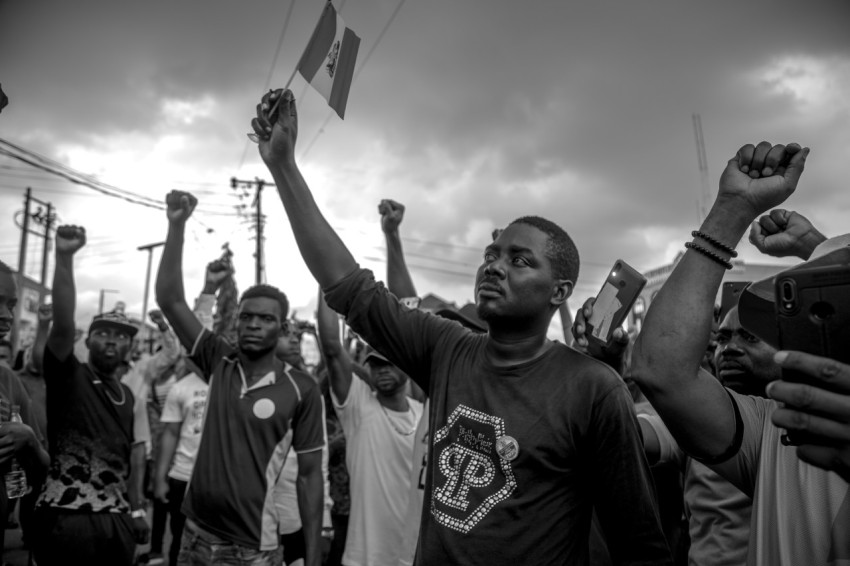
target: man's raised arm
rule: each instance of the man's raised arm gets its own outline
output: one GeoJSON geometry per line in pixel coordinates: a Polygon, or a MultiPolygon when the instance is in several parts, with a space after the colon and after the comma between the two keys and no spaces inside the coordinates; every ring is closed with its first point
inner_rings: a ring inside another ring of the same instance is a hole
{"type": "Polygon", "coordinates": [[[327,367],[331,390],[340,403],[345,403],[352,383],[352,361],[348,353],[343,346],[340,339],[339,324],[339,316],[326,304],[323,294],[320,289],[318,300],[317,325],[320,348],[327,367]]]}
{"type": "Polygon", "coordinates": [[[75,326],[74,319],[76,304],[76,293],[73,269],[73,255],[86,244],[86,233],[84,227],[74,226],[60,226],[56,233],[56,260],[52,290],[53,302],[53,324],[48,339],[47,344],[55,358],[65,360],[72,353],[75,340],[75,326]]]}
{"type": "Polygon", "coordinates": [[[166,199],[167,204],[168,232],[156,280],[155,289],[157,303],[170,323],[182,345],[189,351],[203,328],[186,302],[182,274],[182,256],[186,222],[197,204],[197,199],[190,194],[180,191],[171,191],[166,199]]]}
{"type": "Polygon", "coordinates": [[[416,297],[416,290],[405,260],[401,238],[399,232],[399,226],[403,220],[405,209],[404,205],[392,200],[386,199],[381,201],[378,208],[381,218],[381,226],[385,236],[387,251],[387,288],[400,299],[416,297]]]}
{"type": "Polygon", "coordinates": [[[734,407],[718,380],[699,368],[709,338],[715,298],[726,267],[730,267],[733,249],[753,221],[762,213],[786,200],[796,188],[808,151],[795,144],[784,146],[761,142],[758,146],[746,145],[728,163],[721,177],[718,195],[711,210],[683,256],[651,305],[632,356],[632,375],[684,450],[699,457],[710,458],[723,455],[732,447],[736,429],[734,407]]]}
{"type": "Polygon", "coordinates": [[[283,91],[279,89],[265,95],[257,108],[257,117],[253,119],[252,126],[259,139],[259,148],[261,156],[273,177],[303,259],[320,286],[325,290],[355,269],[356,263],[350,252],[322,214],[296,164],[294,153],[298,127],[294,96],[290,90],[283,91]],[[269,116],[269,111],[282,96],[276,116],[269,116]]]}

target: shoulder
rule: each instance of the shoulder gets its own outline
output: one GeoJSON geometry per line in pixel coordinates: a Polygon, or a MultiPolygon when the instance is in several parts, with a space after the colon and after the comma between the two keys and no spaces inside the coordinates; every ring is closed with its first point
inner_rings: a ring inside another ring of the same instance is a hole
{"type": "Polygon", "coordinates": [[[307,373],[291,366],[287,366],[281,377],[289,382],[296,390],[299,400],[303,400],[305,397],[314,395],[319,396],[321,395],[317,382],[307,373]]]}
{"type": "Polygon", "coordinates": [[[553,355],[558,365],[563,368],[569,378],[578,380],[591,382],[607,390],[624,384],[623,380],[615,370],[608,365],[560,342],[555,342],[553,346],[553,355]]]}

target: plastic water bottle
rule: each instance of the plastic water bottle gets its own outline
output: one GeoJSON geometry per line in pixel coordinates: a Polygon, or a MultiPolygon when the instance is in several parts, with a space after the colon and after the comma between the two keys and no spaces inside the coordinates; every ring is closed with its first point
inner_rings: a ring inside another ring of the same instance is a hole
{"type": "MultiPolygon", "coordinates": [[[[28,489],[26,475],[17,458],[13,457],[11,461],[11,469],[5,476],[5,482],[7,495],[8,499],[20,498],[27,493],[28,489]]],[[[10,422],[23,423],[22,419],[20,415],[20,405],[12,405],[10,422]]]]}

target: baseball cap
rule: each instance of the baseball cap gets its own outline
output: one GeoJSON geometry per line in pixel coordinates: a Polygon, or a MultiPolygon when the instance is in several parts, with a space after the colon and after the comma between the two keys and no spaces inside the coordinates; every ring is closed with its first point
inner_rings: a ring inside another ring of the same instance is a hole
{"type": "Polygon", "coordinates": [[[779,334],[776,319],[776,303],[775,280],[785,274],[796,270],[842,265],[850,268],[850,234],[845,234],[826,240],[816,247],[809,259],[786,270],[775,276],[757,281],[749,285],[741,294],[738,302],[740,323],[743,327],[763,341],[775,348],[779,348],[779,334]]]}
{"type": "Polygon", "coordinates": [[[368,346],[367,352],[364,358],[364,363],[368,364],[370,360],[383,361],[381,362],[388,364],[392,364],[389,360],[372,347],[368,346]]]}
{"type": "Polygon", "coordinates": [[[138,331],[137,327],[130,323],[130,320],[121,312],[110,311],[105,313],[99,314],[94,316],[89,328],[89,333],[98,328],[108,327],[117,329],[126,332],[132,338],[138,331]]]}

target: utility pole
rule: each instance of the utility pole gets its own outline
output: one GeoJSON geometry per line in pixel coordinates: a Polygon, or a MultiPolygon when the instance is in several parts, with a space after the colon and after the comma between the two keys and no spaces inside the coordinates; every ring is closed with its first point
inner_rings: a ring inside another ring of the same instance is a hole
{"type": "Polygon", "coordinates": [[[231,180],[231,188],[235,190],[242,189],[242,192],[238,195],[240,200],[250,195],[248,189],[252,188],[256,189],[254,200],[251,206],[255,208],[254,220],[254,224],[256,235],[255,268],[255,284],[262,284],[264,277],[263,244],[263,234],[264,218],[262,214],[262,191],[267,182],[257,177],[253,180],[242,180],[232,177],[231,180]]]}
{"type": "Polygon", "coordinates": [[[21,278],[25,276],[28,241],[28,235],[31,234],[43,239],[43,243],[40,282],[42,286],[46,286],[48,260],[49,256],[51,229],[56,217],[54,208],[51,203],[42,201],[32,196],[32,190],[29,186],[25,191],[24,207],[23,211],[18,211],[15,215],[15,222],[21,229],[21,235],[18,266],[18,273],[21,278]],[[30,229],[33,223],[43,227],[43,233],[30,229]],[[31,212],[34,203],[39,205],[35,213],[31,212]]]}
{"type": "MultiPolygon", "coordinates": [[[[152,267],[152,257],[153,249],[164,245],[166,242],[159,242],[137,247],[137,251],[147,251],[148,253],[147,267],[143,299],[143,307],[141,317],[141,325],[140,330],[144,335],[148,333],[143,331],[147,328],[146,323],[147,311],[149,295],[150,279],[152,267]]],[[[147,336],[140,336],[143,339],[147,336]]]]}

